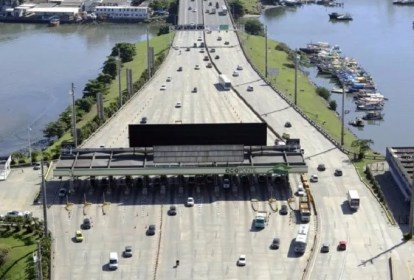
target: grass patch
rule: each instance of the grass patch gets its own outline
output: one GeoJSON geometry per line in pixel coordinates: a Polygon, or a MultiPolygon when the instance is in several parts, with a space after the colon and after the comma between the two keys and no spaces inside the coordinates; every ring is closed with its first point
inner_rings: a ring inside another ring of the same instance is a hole
{"type": "Polygon", "coordinates": [[[240,1],[245,9],[246,14],[255,15],[260,15],[261,13],[261,2],[259,1],[253,0],[255,1],[247,0],[240,0],[240,1]]]}
{"type": "Polygon", "coordinates": [[[6,232],[1,228],[0,247],[0,252],[3,262],[0,266],[0,279],[14,280],[31,279],[31,277],[29,272],[34,270],[34,265],[32,259],[32,254],[37,248],[37,243],[38,237],[31,234],[26,234],[25,230],[10,234],[9,230],[6,232]]]}

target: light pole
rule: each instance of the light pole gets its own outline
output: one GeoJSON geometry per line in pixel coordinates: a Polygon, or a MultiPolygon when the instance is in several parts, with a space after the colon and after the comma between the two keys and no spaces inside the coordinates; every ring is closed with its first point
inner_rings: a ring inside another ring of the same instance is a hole
{"type": "Polygon", "coordinates": [[[44,235],[47,236],[48,236],[48,225],[47,212],[47,208],[46,189],[46,184],[44,176],[44,172],[43,167],[44,163],[45,162],[41,161],[41,172],[42,182],[43,201],[42,199],[43,205],[43,210],[44,228],[44,235]]]}
{"type": "Polygon", "coordinates": [[[341,146],[344,146],[344,110],[345,94],[345,88],[343,84],[342,85],[342,104],[341,113],[342,117],[341,128],[341,146]]]}
{"type": "Polygon", "coordinates": [[[72,97],[72,121],[73,135],[73,139],[75,148],[77,148],[77,139],[76,122],[76,116],[75,99],[75,95],[74,88],[75,90],[74,83],[72,83],[71,90],[69,93],[72,97]]]}
{"type": "Polygon", "coordinates": [[[118,82],[119,100],[119,107],[122,107],[123,103],[122,97],[121,82],[121,64],[120,49],[118,48],[117,66],[118,74],[118,82]]]}
{"type": "Polygon", "coordinates": [[[411,187],[410,204],[409,222],[409,230],[408,232],[410,239],[413,235],[414,227],[413,229],[414,220],[413,220],[414,218],[414,173],[411,173],[413,176],[411,183],[411,187]]]}
{"type": "Polygon", "coordinates": [[[295,71],[294,88],[294,104],[297,105],[297,72],[299,56],[297,52],[297,50],[295,50],[295,71]]]}
{"type": "Polygon", "coordinates": [[[267,54],[268,56],[267,43],[267,26],[264,27],[265,35],[265,77],[267,80],[268,76],[268,59],[267,54]]]}
{"type": "Polygon", "coordinates": [[[29,158],[31,164],[32,162],[32,156],[31,141],[31,128],[29,125],[28,130],[28,134],[29,150],[29,158]]]}

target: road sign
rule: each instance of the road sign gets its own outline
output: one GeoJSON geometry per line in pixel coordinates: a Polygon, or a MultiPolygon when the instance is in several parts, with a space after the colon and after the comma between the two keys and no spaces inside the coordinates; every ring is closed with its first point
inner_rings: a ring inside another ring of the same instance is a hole
{"type": "Polygon", "coordinates": [[[220,25],[219,28],[219,30],[229,30],[229,25],[220,25]]]}

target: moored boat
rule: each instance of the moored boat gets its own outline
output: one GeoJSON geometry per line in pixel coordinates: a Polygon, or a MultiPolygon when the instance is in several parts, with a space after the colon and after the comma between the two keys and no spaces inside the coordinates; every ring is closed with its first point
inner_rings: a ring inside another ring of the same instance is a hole
{"type": "Polygon", "coordinates": [[[349,124],[350,125],[357,127],[364,127],[364,125],[365,125],[363,120],[360,118],[356,117],[354,121],[350,121],[349,124]]]}
{"type": "Polygon", "coordinates": [[[329,14],[329,19],[335,21],[348,21],[353,20],[352,16],[348,13],[342,14],[335,12],[329,14]]]}
{"type": "Polygon", "coordinates": [[[59,26],[60,24],[60,19],[57,17],[51,17],[49,20],[49,26],[54,27],[59,26]]]}
{"type": "Polygon", "coordinates": [[[369,111],[371,112],[367,112],[362,118],[365,120],[382,120],[384,116],[384,114],[379,111],[369,111]]]}
{"type": "Polygon", "coordinates": [[[365,104],[357,105],[357,110],[382,110],[383,108],[383,104],[379,103],[369,103],[365,104]]]}

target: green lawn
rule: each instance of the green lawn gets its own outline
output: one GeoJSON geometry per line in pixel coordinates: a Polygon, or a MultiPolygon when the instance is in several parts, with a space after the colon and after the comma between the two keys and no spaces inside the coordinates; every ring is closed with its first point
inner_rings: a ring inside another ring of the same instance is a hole
{"type": "Polygon", "coordinates": [[[19,233],[5,232],[0,236],[0,251],[5,253],[5,260],[4,264],[0,266],[0,279],[5,280],[13,280],[32,279],[30,271],[33,271],[32,253],[37,249],[37,237],[32,234],[27,234],[23,231],[17,232],[19,233]]]}
{"type": "Polygon", "coordinates": [[[260,15],[261,11],[261,3],[260,1],[252,0],[240,0],[240,1],[244,7],[246,12],[246,14],[256,15],[260,15]]]}

